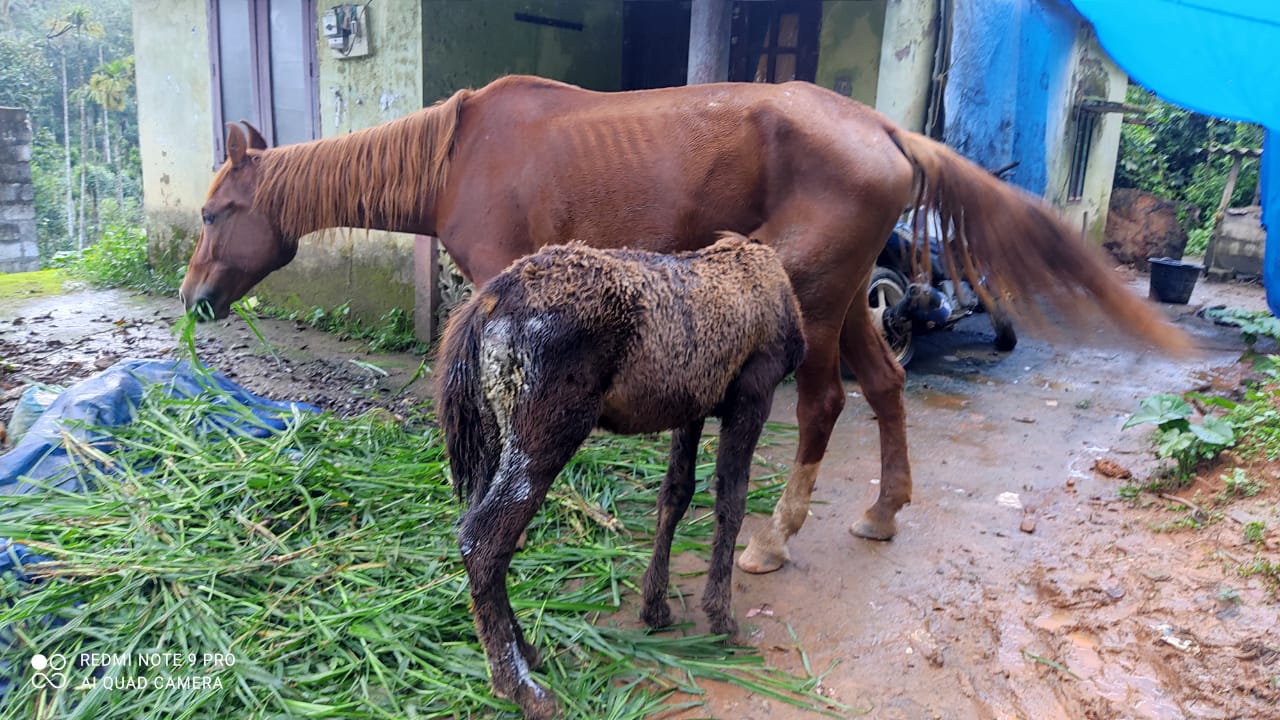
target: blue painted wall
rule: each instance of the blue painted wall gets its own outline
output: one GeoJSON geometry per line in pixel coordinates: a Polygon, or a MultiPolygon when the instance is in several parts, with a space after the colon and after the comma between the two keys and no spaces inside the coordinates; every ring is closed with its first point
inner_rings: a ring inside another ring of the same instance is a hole
{"type": "Polygon", "coordinates": [[[1080,18],[1071,7],[1058,0],[956,0],[953,22],[952,59],[945,96],[947,143],[982,166],[994,170],[1016,160],[1020,163],[1009,180],[1034,194],[1045,194],[1049,143],[1059,141],[1074,98],[1070,75],[1071,54],[1080,18]]]}

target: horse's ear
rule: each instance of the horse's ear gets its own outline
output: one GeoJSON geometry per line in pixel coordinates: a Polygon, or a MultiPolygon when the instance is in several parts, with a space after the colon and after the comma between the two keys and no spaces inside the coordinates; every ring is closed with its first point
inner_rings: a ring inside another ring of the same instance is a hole
{"type": "Polygon", "coordinates": [[[248,133],[249,148],[257,150],[266,150],[268,147],[267,142],[263,135],[250,123],[246,120],[241,121],[248,133]]]}
{"type": "Polygon", "coordinates": [[[236,123],[227,123],[227,135],[226,142],[227,158],[233,167],[238,167],[243,163],[247,150],[247,140],[245,134],[236,123]]]}

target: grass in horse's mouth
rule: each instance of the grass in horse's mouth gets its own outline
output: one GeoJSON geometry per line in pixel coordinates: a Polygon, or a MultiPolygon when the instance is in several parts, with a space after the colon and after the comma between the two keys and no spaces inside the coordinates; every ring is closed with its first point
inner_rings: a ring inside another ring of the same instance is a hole
{"type": "MultiPolygon", "coordinates": [[[[212,397],[177,401],[157,393],[144,401],[133,425],[108,431],[119,448],[109,455],[81,446],[79,469],[92,491],[7,497],[0,513],[0,537],[11,537],[53,561],[35,568],[36,585],[0,578],[0,637],[12,662],[0,671],[10,682],[0,716],[123,719],[258,717],[515,717],[515,706],[493,697],[469,610],[468,589],[455,538],[459,507],[449,486],[440,434],[428,421],[402,427],[369,417],[298,414],[278,435],[207,440],[197,428],[203,419],[227,410],[212,397]],[[129,657],[126,663],[71,665],[69,687],[56,691],[31,685],[27,659],[37,653],[80,659],[85,652],[129,657]],[[149,653],[167,653],[158,664],[139,664],[149,653]]],[[[593,438],[563,474],[514,562],[509,580],[516,613],[547,661],[540,673],[560,695],[567,717],[644,718],[698,695],[705,680],[731,683],[794,705],[831,713],[831,702],[811,692],[820,678],[792,676],[766,666],[758,653],[678,630],[654,635],[612,626],[626,586],[631,593],[648,558],[657,489],[665,469],[666,447],[658,438],[593,438]]],[[[677,544],[698,549],[710,541],[710,521],[683,523],[677,544]]],[[[779,485],[752,492],[750,510],[769,513],[779,485]]],[[[711,471],[710,455],[702,457],[702,476],[711,471]]]]}

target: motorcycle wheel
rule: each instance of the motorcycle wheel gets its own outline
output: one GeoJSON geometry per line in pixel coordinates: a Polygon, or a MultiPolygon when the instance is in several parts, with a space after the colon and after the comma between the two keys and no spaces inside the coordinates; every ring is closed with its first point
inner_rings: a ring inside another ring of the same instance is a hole
{"type": "Polygon", "coordinates": [[[905,278],[894,270],[876,265],[873,271],[868,290],[868,300],[875,325],[887,342],[895,358],[901,366],[905,367],[913,357],[914,351],[912,324],[908,319],[902,319],[891,326],[886,324],[886,312],[906,296],[908,288],[905,278]]]}

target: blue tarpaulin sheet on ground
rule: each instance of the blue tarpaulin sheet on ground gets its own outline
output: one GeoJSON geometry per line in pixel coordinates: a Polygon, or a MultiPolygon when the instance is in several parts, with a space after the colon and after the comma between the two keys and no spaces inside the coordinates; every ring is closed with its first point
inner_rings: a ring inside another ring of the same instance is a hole
{"type": "Polygon", "coordinates": [[[1258,123],[1267,129],[1262,162],[1262,192],[1263,222],[1268,228],[1264,274],[1268,303],[1273,314],[1280,315],[1280,175],[1280,152],[1275,148],[1280,127],[1280,0],[1070,0],[1092,24],[1104,49],[1131,78],[1167,101],[1195,111],[1232,120],[1258,123]]]}
{"type": "MultiPolygon", "coordinates": [[[[132,421],[136,410],[149,388],[160,388],[172,397],[206,397],[211,404],[228,408],[228,412],[207,429],[209,441],[216,443],[219,433],[261,436],[284,429],[287,419],[299,411],[316,411],[311,405],[272,401],[256,395],[228,380],[220,373],[194,369],[188,362],[167,360],[125,360],[67,389],[51,404],[10,452],[0,456],[0,508],[6,495],[47,491],[46,486],[82,492],[80,473],[76,472],[77,460],[67,442],[92,446],[110,455],[111,445],[98,429],[124,425],[132,421]],[[251,412],[231,411],[236,404],[251,412]]],[[[21,579],[24,565],[34,560],[25,548],[0,537],[0,574],[14,569],[21,579]]]]}

